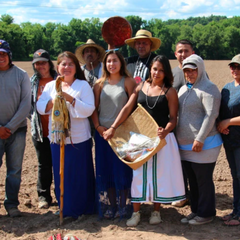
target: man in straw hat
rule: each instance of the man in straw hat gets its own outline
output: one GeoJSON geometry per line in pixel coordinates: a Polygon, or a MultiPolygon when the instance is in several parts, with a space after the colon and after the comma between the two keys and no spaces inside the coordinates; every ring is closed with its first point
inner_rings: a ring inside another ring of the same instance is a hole
{"type": "Polygon", "coordinates": [[[20,187],[23,157],[24,153],[26,140],[27,122],[26,118],[30,112],[31,106],[31,89],[30,82],[27,72],[21,69],[12,64],[12,53],[9,45],[5,40],[0,40],[0,118],[0,167],[2,164],[2,159],[5,152],[6,159],[6,167],[7,169],[5,185],[5,195],[4,206],[10,217],[20,217],[21,213],[18,209],[19,202],[18,195],[20,187]]]}
{"type": "Polygon", "coordinates": [[[158,38],[152,37],[152,33],[146,30],[142,29],[137,31],[135,37],[128,39],[125,40],[125,43],[130,46],[130,47],[135,48],[138,53],[138,55],[127,58],[126,63],[127,61],[127,68],[130,73],[136,81],[138,83],[142,81],[145,81],[149,76],[149,66],[151,62],[156,55],[156,54],[152,53],[159,48],[161,44],[161,40],[158,38]]]}
{"type": "Polygon", "coordinates": [[[90,85],[93,86],[93,85],[97,79],[101,77],[102,71],[102,64],[101,62],[105,54],[105,50],[100,45],[96,44],[93,40],[89,39],[88,39],[86,43],[81,45],[76,49],[75,54],[81,64],[83,64],[82,69],[84,72],[86,78],[90,85]]]}

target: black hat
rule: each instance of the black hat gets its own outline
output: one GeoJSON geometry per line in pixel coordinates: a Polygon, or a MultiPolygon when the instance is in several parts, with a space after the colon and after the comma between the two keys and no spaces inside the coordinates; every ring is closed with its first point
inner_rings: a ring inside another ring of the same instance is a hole
{"type": "Polygon", "coordinates": [[[39,61],[50,61],[50,56],[49,54],[46,50],[40,49],[38,50],[34,53],[33,58],[32,64],[33,64],[39,61]]]}
{"type": "Polygon", "coordinates": [[[9,54],[10,52],[11,54],[10,45],[8,44],[9,43],[4,40],[0,40],[0,50],[1,52],[5,52],[9,54]]]}
{"type": "Polygon", "coordinates": [[[12,63],[12,54],[9,43],[4,40],[0,40],[0,51],[2,52],[6,52],[8,54],[9,58],[9,64],[10,66],[14,65],[12,63]]]}

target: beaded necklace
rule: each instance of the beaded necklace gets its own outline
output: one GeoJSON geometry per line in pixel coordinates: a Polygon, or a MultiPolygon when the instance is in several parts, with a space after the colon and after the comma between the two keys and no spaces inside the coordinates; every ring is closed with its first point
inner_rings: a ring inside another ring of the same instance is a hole
{"type": "Polygon", "coordinates": [[[150,85],[148,86],[146,94],[146,103],[149,109],[153,109],[156,105],[158,101],[158,100],[162,93],[165,86],[165,85],[164,83],[161,89],[161,91],[156,100],[153,106],[151,106],[153,107],[149,106],[148,99],[148,92],[150,85]]]}

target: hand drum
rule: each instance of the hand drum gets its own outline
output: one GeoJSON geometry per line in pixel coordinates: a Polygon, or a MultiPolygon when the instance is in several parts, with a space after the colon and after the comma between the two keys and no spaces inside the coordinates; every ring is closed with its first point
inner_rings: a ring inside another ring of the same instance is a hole
{"type": "Polygon", "coordinates": [[[119,47],[123,46],[125,44],[125,40],[132,37],[132,29],[131,25],[125,18],[117,16],[109,18],[105,21],[102,27],[102,34],[103,38],[110,46],[119,47]]]}

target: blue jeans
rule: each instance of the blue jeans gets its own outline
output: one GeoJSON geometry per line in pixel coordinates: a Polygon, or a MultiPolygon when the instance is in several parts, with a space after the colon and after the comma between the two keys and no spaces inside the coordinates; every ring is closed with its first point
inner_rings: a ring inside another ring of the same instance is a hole
{"type": "Polygon", "coordinates": [[[19,205],[18,196],[19,191],[20,187],[21,179],[22,164],[25,147],[26,141],[26,127],[19,129],[7,139],[0,139],[0,167],[2,164],[2,159],[5,152],[6,154],[6,167],[7,169],[5,187],[5,199],[4,204],[5,208],[7,211],[10,209],[19,205]]]}
{"type": "Polygon", "coordinates": [[[229,165],[231,170],[231,174],[233,179],[233,213],[239,216],[240,218],[240,148],[235,148],[237,149],[230,149],[232,150],[225,149],[226,154],[229,165]]]}

